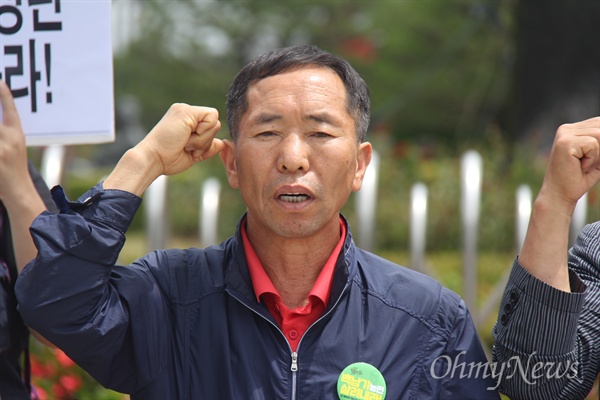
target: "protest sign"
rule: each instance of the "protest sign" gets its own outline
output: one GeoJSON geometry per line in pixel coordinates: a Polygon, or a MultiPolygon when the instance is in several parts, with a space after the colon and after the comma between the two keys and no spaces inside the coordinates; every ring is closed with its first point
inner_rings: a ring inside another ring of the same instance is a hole
{"type": "Polygon", "coordinates": [[[114,140],[114,106],[111,39],[110,30],[110,0],[83,1],[79,0],[0,0],[0,79],[4,80],[11,89],[19,112],[28,145],[35,146],[54,144],[77,144],[110,142],[114,140]]]}

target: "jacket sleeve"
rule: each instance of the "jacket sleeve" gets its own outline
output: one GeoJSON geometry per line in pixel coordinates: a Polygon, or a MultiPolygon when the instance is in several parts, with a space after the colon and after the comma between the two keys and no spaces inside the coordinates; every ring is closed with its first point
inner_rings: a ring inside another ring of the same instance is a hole
{"type": "Polygon", "coordinates": [[[48,211],[54,212],[58,211],[51,197],[49,188],[41,175],[30,160],[28,160],[28,169],[33,182],[36,189],[38,193],[42,199],[48,211]]]}
{"type": "Polygon", "coordinates": [[[533,277],[516,260],[500,306],[499,317],[493,329],[494,340],[493,361],[506,369],[498,378],[501,391],[513,399],[542,399],[557,398],[584,399],[589,392],[600,369],[600,222],[585,227],[579,236],[575,245],[569,252],[569,260],[571,293],[560,291],[533,277]]]}
{"type": "Polygon", "coordinates": [[[99,184],[83,196],[84,201],[73,203],[67,201],[60,188],[52,189],[60,214],[43,213],[34,220],[30,230],[39,254],[23,271],[16,284],[16,292],[22,317],[28,325],[61,349],[103,385],[118,391],[131,393],[144,386],[156,376],[166,363],[165,349],[161,346],[170,343],[170,331],[164,328],[170,318],[165,298],[158,286],[155,276],[145,264],[159,265],[161,253],[152,253],[128,267],[114,266],[125,240],[124,234],[141,202],[140,198],[129,193],[116,190],[103,190],[99,184]]]}
{"type": "Polygon", "coordinates": [[[448,312],[445,317],[448,323],[447,329],[451,332],[442,356],[437,356],[430,364],[430,375],[436,379],[442,379],[443,392],[439,398],[456,400],[467,399],[496,400],[500,398],[497,387],[492,377],[492,372],[484,351],[471,316],[463,300],[458,299],[458,303],[452,313],[448,312]],[[433,372],[436,367],[438,372],[433,372]]]}

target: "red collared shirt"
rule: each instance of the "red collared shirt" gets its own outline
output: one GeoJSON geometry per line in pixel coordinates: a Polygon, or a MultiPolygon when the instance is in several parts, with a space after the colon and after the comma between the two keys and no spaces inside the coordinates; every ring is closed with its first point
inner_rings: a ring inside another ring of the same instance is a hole
{"type": "Polygon", "coordinates": [[[245,220],[241,225],[241,233],[248,266],[257,301],[263,301],[274,318],[290,344],[292,351],[296,351],[300,339],[311,324],[315,322],[324,312],[329,301],[331,289],[331,283],[336,262],[344,242],[346,234],[345,225],[340,216],[340,226],[341,238],[321,271],[308,297],[308,304],[291,310],[282,303],[281,298],[263,267],[247,237],[245,220]]]}

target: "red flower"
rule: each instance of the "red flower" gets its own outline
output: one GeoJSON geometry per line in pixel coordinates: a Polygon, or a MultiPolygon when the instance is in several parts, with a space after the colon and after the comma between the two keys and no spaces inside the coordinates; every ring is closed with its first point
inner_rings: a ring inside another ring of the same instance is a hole
{"type": "Polygon", "coordinates": [[[61,384],[68,394],[72,395],[81,387],[82,383],[82,381],[80,377],[75,375],[65,375],[60,377],[60,382],[61,384]]]}
{"type": "Polygon", "coordinates": [[[56,375],[58,371],[58,367],[53,363],[49,362],[44,365],[43,366],[43,367],[46,372],[46,376],[54,376],[56,375]]]}
{"type": "Polygon", "coordinates": [[[58,383],[54,383],[53,385],[52,383],[52,390],[57,398],[62,399],[60,398],[65,398],[67,394],[66,390],[59,384],[58,383]]]}
{"type": "Polygon", "coordinates": [[[359,37],[355,37],[344,41],[341,45],[343,52],[349,56],[356,59],[360,59],[366,62],[372,62],[376,60],[377,56],[377,51],[376,47],[372,41],[366,37],[361,36],[359,37]]]}
{"type": "Polygon", "coordinates": [[[30,360],[31,372],[32,376],[38,377],[42,378],[47,376],[47,371],[42,364],[40,364],[38,360],[33,356],[31,356],[30,360]]]}
{"type": "Polygon", "coordinates": [[[32,387],[32,393],[35,394],[31,396],[33,400],[34,399],[43,400],[47,400],[48,398],[46,391],[39,387],[36,386],[32,387]]]}

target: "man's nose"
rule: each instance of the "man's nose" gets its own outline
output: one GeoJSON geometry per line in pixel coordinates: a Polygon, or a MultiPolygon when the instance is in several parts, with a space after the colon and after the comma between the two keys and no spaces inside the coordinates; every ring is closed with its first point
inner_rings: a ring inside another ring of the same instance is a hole
{"type": "Polygon", "coordinates": [[[287,134],[280,143],[278,151],[279,152],[277,165],[279,172],[290,172],[301,171],[306,172],[309,168],[308,158],[310,149],[308,144],[303,136],[299,134],[287,134]]]}

